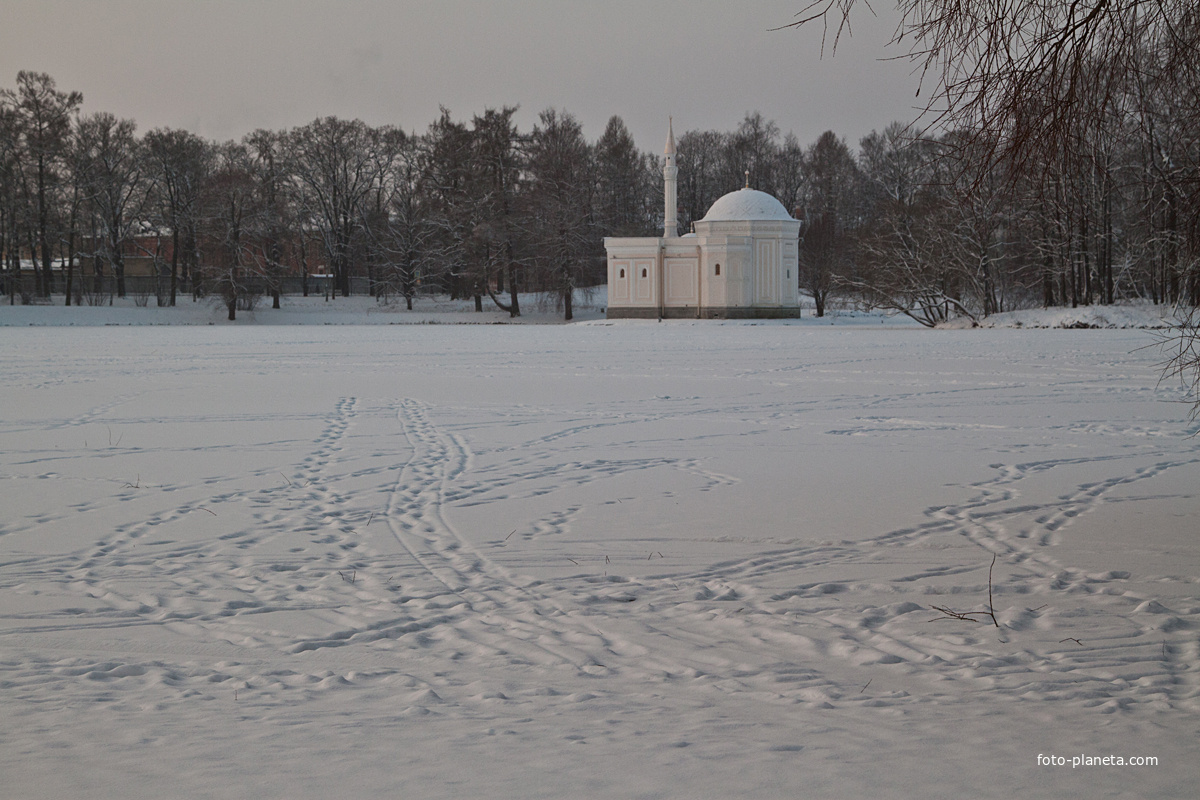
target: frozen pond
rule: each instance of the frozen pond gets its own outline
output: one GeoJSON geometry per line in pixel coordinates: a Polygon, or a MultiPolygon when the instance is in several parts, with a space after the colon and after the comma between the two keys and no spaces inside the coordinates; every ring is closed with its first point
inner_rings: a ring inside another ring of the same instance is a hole
{"type": "Polygon", "coordinates": [[[0,391],[0,772],[11,797],[744,797],[1192,796],[1200,776],[1200,449],[1175,386],[1160,386],[1146,331],[922,330],[904,327],[596,322],[564,326],[5,328],[0,391]],[[1157,767],[1070,766],[1079,755],[1158,758],[1157,767]],[[1066,767],[1038,766],[1038,754],[1066,756],[1066,767]],[[986,615],[993,553],[992,592],[998,628],[986,615]],[[950,620],[934,604],[978,620],[950,620]]]}

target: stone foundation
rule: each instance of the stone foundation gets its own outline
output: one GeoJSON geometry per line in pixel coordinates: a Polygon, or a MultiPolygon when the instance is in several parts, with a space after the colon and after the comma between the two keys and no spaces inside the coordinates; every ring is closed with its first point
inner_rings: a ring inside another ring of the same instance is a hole
{"type": "MultiPolygon", "coordinates": [[[[698,313],[697,307],[668,307],[661,309],[661,319],[791,319],[801,317],[801,307],[701,307],[698,313]]],[[[660,309],[653,307],[609,307],[606,312],[607,319],[659,319],[660,309]]]]}

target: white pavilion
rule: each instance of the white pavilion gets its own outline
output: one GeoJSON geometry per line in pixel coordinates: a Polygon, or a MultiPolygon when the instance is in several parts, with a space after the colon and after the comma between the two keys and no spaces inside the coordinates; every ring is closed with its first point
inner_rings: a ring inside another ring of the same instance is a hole
{"type": "Polygon", "coordinates": [[[694,231],[683,236],[678,235],[676,151],[672,125],[668,128],[664,170],[664,231],[661,237],[605,238],[608,280],[608,318],[779,318],[800,316],[798,285],[798,237],[801,223],[792,217],[775,197],[747,187],[721,196],[702,219],[693,223],[694,231]]]}

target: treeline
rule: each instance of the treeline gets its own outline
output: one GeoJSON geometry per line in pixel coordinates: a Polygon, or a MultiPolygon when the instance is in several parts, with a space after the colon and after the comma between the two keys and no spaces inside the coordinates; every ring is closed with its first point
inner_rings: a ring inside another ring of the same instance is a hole
{"type": "MultiPolygon", "coordinates": [[[[663,217],[661,158],[639,151],[620,117],[613,117],[598,140],[588,143],[575,117],[548,108],[529,132],[518,131],[511,106],[456,121],[447,110],[421,134],[329,117],[286,131],[257,130],[238,142],[212,142],[182,130],[157,129],[138,136],[134,123],[105,113],[80,115],[81,95],[59,91],[47,75],[21,72],[15,89],[0,93],[0,251],[9,300],[65,292],[68,305],[86,285],[108,278],[123,295],[126,257],[151,258],[161,304],[175,304],[178,288],[223,298],[231,313],[257,291],[278,295],[284,278],[326,274],[335,296],[361,284],[375,297],[403,297],[410,308],[418,291],[439,291],[520,313],[518,292],[543,291],[559,297],[569,320],[574,288],[604,282],[603,236],[659,236],[663,217]]],[[[851,146],[830,131],[806,146],[758,113],[750,113],[733,132],[689,131],[677,137],[681,231],[700,218],[717,198],[746,184],[774,195],[802,221],[800,283],[822,316],[830,297],[898,311],[931,325],[962,314],[977,317],[1019,307],[1110,303],[1136,297],[1159,303],[1200,305],[1200,131],[1177,111],[1190,100],[1168,81],[1126,90],[1100,114],[1080,115],[1066,147],[1025,149],[1020,159],[1007,158],[1000,137],[969,128],[931,138],[894,123],[851,146]]]]}
{"type": "Polygon", "coordinates": [[[467,121],[456,121],[447,110],[421,134],[329,116],[287,131],[256,130],[239,141],[212,142],[184,130],[155,129],[139,136],[134,122],[105,113],[80,114],[81,94],[59,90],[49,75],[21,71],[15,89],[0,93],[0,251],[10,302],[65,292],[67,305],[103,278],[120,297],[126,293],[126,260],[151,259],[161,305],[174,305],[181,286],[225,299],[231,318],[252,294],[270,292],[277,306],[282,281],[320,274],[335,297],[364,284],[372,295],[404,297],[410,309],[418,291],[440,291],[497,305],[519,316],[519,291],[550,292],[560,298],[569,320],[574,287],[604,282],[603,235],[652,235],[662,210],[647,199],[656,193],[657,160],[639,152],[622,120],[614,116],[598,141],[588,142],[574,116],[551,108],[541,113],[531,132],[517,130],[514,108],[489,109],[467,121]]]}

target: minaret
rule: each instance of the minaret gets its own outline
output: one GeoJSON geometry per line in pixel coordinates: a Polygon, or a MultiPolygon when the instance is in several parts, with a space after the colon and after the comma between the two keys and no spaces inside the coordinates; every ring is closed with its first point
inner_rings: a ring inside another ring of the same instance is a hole
{"type": "Polygon", "coordinates": [[[669,131],[665,149],[665,162],[663,170],[664,184],[664,238],[678,238],[677,203],[677,177],[678,169],[675,162],[676,148],[673,133],[673,122],[669,116],[669,131]]]}

